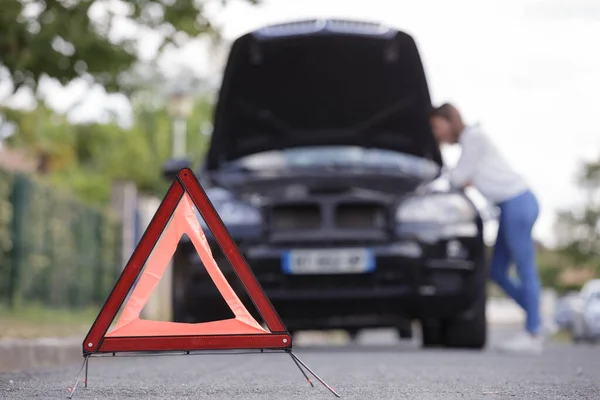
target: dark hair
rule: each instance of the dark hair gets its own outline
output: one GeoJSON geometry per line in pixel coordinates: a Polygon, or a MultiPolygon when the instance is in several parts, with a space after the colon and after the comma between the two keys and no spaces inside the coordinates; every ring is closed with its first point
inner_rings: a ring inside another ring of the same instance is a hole
{"type": "Polygon", "coordinates": [[[449,120],[451,119],[451,113],[454,108],[454,106],[449,103],[445,103],[437,107],[432,107],[431,111],[430,112],[430,117],[441,117],[446,119],[449,120]]]}

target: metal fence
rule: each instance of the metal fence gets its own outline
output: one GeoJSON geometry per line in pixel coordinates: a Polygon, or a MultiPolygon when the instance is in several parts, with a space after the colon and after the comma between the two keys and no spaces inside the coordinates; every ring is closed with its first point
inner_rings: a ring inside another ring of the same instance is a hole
{"type": "Polygon", "coordinates": [[[121,234],[120,225],[116,217],[108,211],[90,208],[68,194],[57,190],[47,183],[25,174],[11,174],[0,170],[0,304],[15,306],[31,304],[42,304],[49,307],[76,308],[102,304],[113,286],[121,270],[120,265],[121,234]]]}

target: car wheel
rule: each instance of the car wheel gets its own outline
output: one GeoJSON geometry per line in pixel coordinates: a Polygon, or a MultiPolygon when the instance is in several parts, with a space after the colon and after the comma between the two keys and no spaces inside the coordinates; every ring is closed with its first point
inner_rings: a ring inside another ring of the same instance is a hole
{"type": "Polygon", "coordinates": [[[443,327],[441,322],[435,321],[421,321],[422,339],[422,348],[442,347],[444,343],[443,338],[443,327]]]}
{"type": "Polygon", "coordinates": [[[412,339],[413,335],[412,329],[410,328],[398,327],[400,328],[396,328],[397,333],[399,338],[402,339],[412,339]]]}
{"type": "Polygon", "coordinates": [[[173,307],[173,320],[174,322],[178,322],[193,323],[194,321],[194,317],[188,312],[186,307],[181,305],[178,305],[173,307]]]}
{"type": "Polygon", "coordinates": [[[346,331],[349,336],[350,340],[351,341],[353,342],[356,341],[360,332],[360,330],[358,329],[350,329],[346,331]]]}
{"type": "Polygon", "coordinates": [[[193,317],[189,314],[188,309],[185,303],[185,278],[181,266],[177,265],[173,265],[172,288],[172,316],[174,322],[193,322],[193,317]]]}
{"type": "Polygon", "coordinates": [[[217,288],[208,275],[203,278],[192,278],[188,272],[192,267],[186,264],[178,264],[174,263],[173,268],[172,291],[172,307],[174,322],[196,323],[209,322],[223,320],[235,317],[225,300],[221,297],[217,288]],[[185,292],[193,293],[196,285],[201,286],[206,293],[206,301],[200,303],[203,307],[194,306],[194,304],[190,304],[189,296],[185,292]],[[209,282],[213,285],[207,288],[205,282],[209,282]]]}
{"type": "Polygon", "coordinates": [[[486,304],[485,291],[476,302],[470,312],[454,320],[446,321],[444,328],[444,343],[446,347],[453,348],[482,349],[486,345],[487,333],[486,304]]]}

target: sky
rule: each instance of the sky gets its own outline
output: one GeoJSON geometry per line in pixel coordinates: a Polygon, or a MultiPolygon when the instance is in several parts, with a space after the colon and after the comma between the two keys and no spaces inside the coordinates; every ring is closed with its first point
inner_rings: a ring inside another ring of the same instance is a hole
{"type": "MultiPolygon", "coordinates": [[[[380,22],[409,33],[415,38],[422,57],[434,103],[450,101],[459,107],[468,123],[480,123],[509,160],[525,177],[538,197],[541,208],[540,217],[533,232],[536,237],[549,245],[553,245],[553,222],[556,211],[577,205],[581,196],[575,185],[576,172],[581,162],[600,157],[600,129],[596,122],[600,104],[600,53],[597,49],[600,36],[600,0],[452,0],[422,0],[418,1],[394,0],[345,1],[341,0],[264,0],[260,7],[233,0],[224,9],[214,2],[208,9],[226,39],[233,40],[238,36],[267,24],[306,18],[338,17],[380,22]]],[[[117,96],[107,96],[99,87],[91,91],[80,81],[63,90],[54,83],[45,85],[51,102],[60,110],[69,107],[69,100],[87,92],[86,102],[77,113],[83,119],[98,117],[93,113],[107,103],[123,111],[129,108],[124,98],[117,96]]],[[[200,76],[215,76],[221,71],[223,58],[210,53],[205,42],[198,41],[165,55],[159,62],[163,69],[170,71],[182,66],[192,69],[200,76]]],[[[157,40],[153,34],[146,32],[140,49],[146,59],[153,59],[157,40]]],[[[459,148],[446,148],[444,152],[445,161],[452,166],[461,152],[459,148]]],[[[115,35],[131,34],[133,28],[122,22],[115,35]]],[[[492,223],[489,235],[493,236],[495,227],[492,223]]]]}

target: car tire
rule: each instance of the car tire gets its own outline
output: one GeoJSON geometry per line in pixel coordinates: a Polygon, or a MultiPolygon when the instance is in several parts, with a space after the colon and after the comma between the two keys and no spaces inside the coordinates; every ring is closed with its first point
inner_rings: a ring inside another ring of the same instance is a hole
{"type": "Polygon", "coordinates": [[[192,322],[194,317],[189,313],[185,301],[185,278],[182,267],[178,265],[173,265],[172,286],[172,316],[173,322],[192,322]]]}
{"type": "Polygon", "coordinates": [[[412,339],[413,337],[413,332],[411,328],[407,328],[401,327],[403,328],[396,328],[397,334],[400,339],[412,339]]]}
{"type": "Polygon", "coordinates": [[[444,345],[449,348],[478,349],[484,349],[487,338],[486,299],[485,290],[476,301],[472,309],[467,313],[459,318],[445,322],[444,327],[444,345]]]}
{"type": "Polygon", "coordinates": [[[422,340],[421,344],[423,348],[429,348],[442,347],[444,344],[443,327],[440,321],[421,321],[422,340]]]}
{"type": "Polygon", "coordinates": [[[194,322],[194,319],[192,315],[188,312],[186,307],[181,305],[175,305],[173,308],[173,322],[177,322],[192,323],[194,322]]]}
{"type": "Polygon", "coordinates": [[[174,262],[173,265],[172,290],[172,309],[174,322],[195,323],[199,323],[217,321],[231,318],[235,316],[223,298],[219,296],[220,294],[209,276],[195,282],[188,272],[192,267],[186,264],[178,264],[174,262]],[[209,307],[188,307],[190,301],[187,291],[193,292],[195,284],[190,282],[204,283],[204,280],[211,282],[213,286],[211,290],[215,291],[215,296],[210,298],[212,302],[209,307]]]}
{"type": "Polygon", "coordinates": [[[351,342],[355,342],[357,339],[360,332],[360,330],[358,329],[349,329],[345,331],[347,332],[347,333],[351,342]]]}

